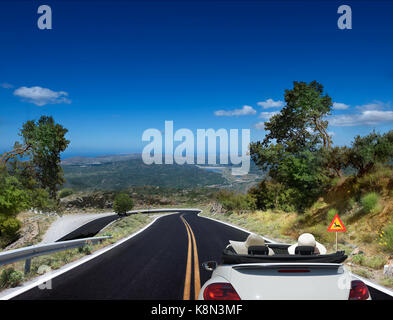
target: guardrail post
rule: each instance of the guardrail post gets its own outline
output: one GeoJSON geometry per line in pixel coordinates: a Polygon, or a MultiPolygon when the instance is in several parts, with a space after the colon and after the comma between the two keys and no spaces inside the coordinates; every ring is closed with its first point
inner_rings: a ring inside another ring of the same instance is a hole
{"type": "Polygon", "coordinates": [[[30,272],[31,266],[31,258],[27,259],[25,261],[24,273],[26,274],[30,272]]]}

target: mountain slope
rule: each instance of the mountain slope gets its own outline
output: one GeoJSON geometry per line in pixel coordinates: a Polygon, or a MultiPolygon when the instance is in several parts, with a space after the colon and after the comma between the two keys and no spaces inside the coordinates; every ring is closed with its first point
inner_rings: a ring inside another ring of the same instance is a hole
{"type": "Polygon", "coordinates": [[[181,188],[188,188],[218,185],[226,185],[227,181],[222,175],[216,172],[205,170],[193,165],[164,165],[147,165],[143,163],[141,159],[131,159],[122,161],[101,163],[102,164],[94,163],[90,165],[63,165],[66,181],[64,188],[72,188],[78,190],[115,190],[124,189],[131,186],[141,186],[145,185],[174,187],[181,188]]]}

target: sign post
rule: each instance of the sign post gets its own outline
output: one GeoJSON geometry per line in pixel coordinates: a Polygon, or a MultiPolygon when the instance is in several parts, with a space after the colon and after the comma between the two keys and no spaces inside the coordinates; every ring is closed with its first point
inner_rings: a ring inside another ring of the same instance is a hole
{"type": "Polygon", "coordinates": [[[331,223],[327,231],[330,232],[336,232],[336,253],[338,250],[338,237],[337,232],[344,231],[344,232],[347,231],[344,225],[338,215],[339,214],[336,214],[331,223]]]}

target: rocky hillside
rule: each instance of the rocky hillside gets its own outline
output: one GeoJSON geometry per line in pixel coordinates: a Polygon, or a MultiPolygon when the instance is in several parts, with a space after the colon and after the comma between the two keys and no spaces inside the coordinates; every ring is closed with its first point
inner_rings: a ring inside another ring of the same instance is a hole
{"type": "MultiPolygon", "coordinates": [[[[134,201],[135,208],[145,208],[157,206],[161,206],[202,205],[210,202],[216,190],[211,188],[199,188],[188,190],[155,186],[144,186],[142,187],[132,187],[125,190],[134,201]]],[[[116,191],[93,191],[89,192],[74,192],[61,199],[61,207],[64,212],[72,212],[106,210],[104,211],[112,210],[114,199],[116,195],[116,191]]]]}

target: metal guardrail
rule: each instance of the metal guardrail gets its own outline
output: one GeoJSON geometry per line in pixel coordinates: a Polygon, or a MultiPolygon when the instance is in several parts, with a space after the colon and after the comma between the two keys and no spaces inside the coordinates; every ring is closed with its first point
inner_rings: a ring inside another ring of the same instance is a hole
{"type": "MultiPolygon", "coordinates": [[[[12,263],[21,260],[25,260],[25,273],[28,273],[30,270],[31,262],[31,258],[38,256],[49,254],[54,252],[66,250],[85,246],[88,242],[95,243],[112,237],[110,236],[103,236],[101,237],[93,237],[81,239],[62,241],[46,244],[36,245],[18,249],[0,252],[0,266],[12,263]]],[[[139,213],[158,213],[167,212],[190,211],[202,211],[199,209],[193,209],[172,208],[168,209],[150,209],[136,210],[128,212],[128,214],[139,213]]]]}
{"type": "Polygon", "coordinates": [[[82,247],[89,243],[95,243],[100,242],[106,239],[112,238],[112,236],[103,236],[101,237],[93,237],[81,239],[51,243],[47,244],[35,245],[8,251],[0,252],[0,266],[12,263],[18,261],[22,260],[26,260],[25,265],[25,273],[30,272],[31,258],[38,256],[49,254],[54,252],[66,250],[75,248],[82,247]]]}

